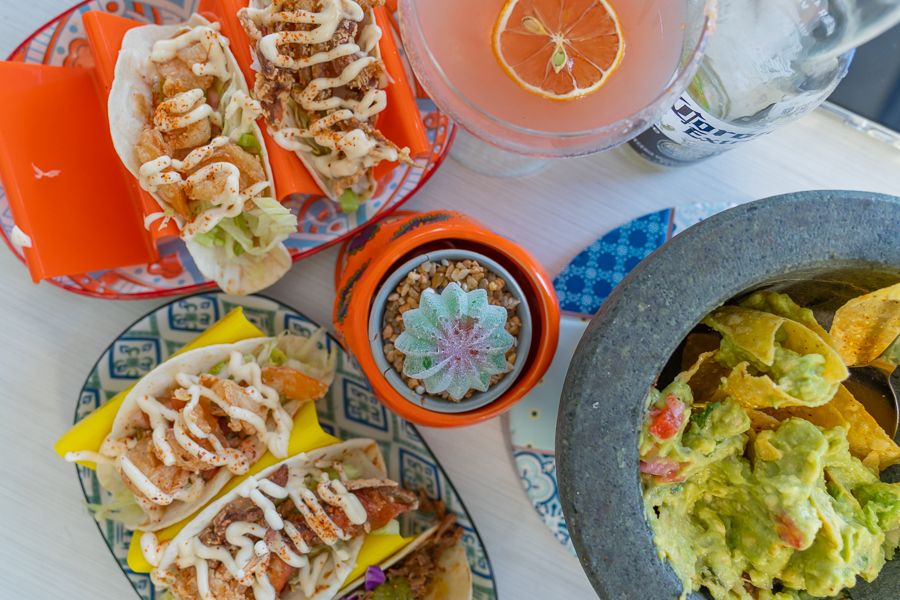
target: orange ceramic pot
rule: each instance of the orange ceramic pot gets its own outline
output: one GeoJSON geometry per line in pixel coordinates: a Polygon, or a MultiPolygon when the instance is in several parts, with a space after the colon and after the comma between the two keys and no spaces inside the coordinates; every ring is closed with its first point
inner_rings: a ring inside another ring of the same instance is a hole
{"type": "Polygon", "coordinates": [[[457,212],[435,211],[436,212],[396,214],[365,229],[346,244],[338,261],[336,274],[337,292],[333,316],[336,332],[342,344],[357,360],[373,388],[375,395],[389,408],[409,421],[430,427],[455,427],[473,424],[501,414],[518,401],[539,382],[549,367],[557,347],[560,317],[558,301],[550,278],[535,258],[519,245],[496,234],[474,219],[457,212]],[[443,249],[464,249],[478,252],[495,260],[510,272],[521,287],[531,309],[532,327],[532,342],[525,366],[510,388],[492,403],[468,412],[452,413],[434,412],[404,398],[388,381],[376,365],[368,335],[368,322],[374,297],[389,274],[410,259],[428,252],[443,249]]]}

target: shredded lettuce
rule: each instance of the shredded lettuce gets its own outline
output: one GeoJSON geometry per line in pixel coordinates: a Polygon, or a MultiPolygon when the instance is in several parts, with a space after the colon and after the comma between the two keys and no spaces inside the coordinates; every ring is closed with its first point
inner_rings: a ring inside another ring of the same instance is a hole
{"type": "Polygon", "coordinates": [[[400,535],[400,525],[399,520],[393,519],[383,527],[379,529],[372,531],[370,535],[400,535]]]}
{"type": "Polygon", "coordinates": [[[215,365],[208,370],[211,375],[217,375],[228,365],[228,360],[223,360],[215,365]]]}
{"type": "Polygon", "coordinates": [[[193,240],[206,247],[224,247],[229,259],[234,259],[246,253],[253,256],[261,256],[267,254],[288,236],[297,230],[297,218],[291,211],[272,197],[258,197],[251,200],[255,207],[235,217],[222,219],[210,232],[195,235],[193,240]]]}
{"type": "Polygon", "coordinates": [[[302,129],[308,129],[310,124],[310,117],[308,113],[304,111],[300,105],[296,103],[291,103],[291,107],[293,110],[293,115],[296,122],[302,129]]]}
{"type": "Polygon", "coordinates": [[[283,351],[276,347],[272,349],[269,355],[269,361],[272,365],[279,366],[283,364],[287,359],[287,355],[283,351]]]}
{"type": "Polygon", "coordinates": [[[238,139],[237,144],[251,154],[258,155],[261,153],[261,146],[259,141],[253,133],[242,133],[238,139]]]}
{"type": "Polygon", "coordinates": [[[321,145],[313,138],[307,138],[303,141],[311,148],[311,153],[316,157],[329,155],[331,153],[331,149],[325,146],[321,145]]]}
{"type": "Polygon", "coordinates": [[[358,479],[362,476],[362,472],[360,468],[353,464],[349,463],[344,463],[343,468],[344,474],[348,480],[353,480],[358,479]]]}
{"type": "Polygon", "coordinates": [[[108,502],[99,504],[93,503],[86,503],[85,506],[89,510],[96,521],[101,522],[108,520],[125,523],[140,522],[144,514],[140,507],[136,504],[133,493],[121,492],[112,496],[108,502]]]}
{"type": "Polygon", "coordinates": [[[100,485],[109,492],[103,503],[86,503],[86,506],[96,521],[100,522],[109,520],[122,523],[129,528],[135,528],[145,519],[145,514],[138,504],[133,493],[125,485],[115,471],[114,467],[109,464],[99,464],[97,468],[97,475],[100,485]]]}

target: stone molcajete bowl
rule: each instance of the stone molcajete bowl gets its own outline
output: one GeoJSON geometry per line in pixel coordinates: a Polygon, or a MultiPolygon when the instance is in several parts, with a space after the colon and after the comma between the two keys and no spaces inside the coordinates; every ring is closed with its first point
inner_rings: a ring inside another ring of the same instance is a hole
{"type": "MultiPolygon", "coordinates": [[[[863,192],[820,191],[789,194],[743,205],[714,216],[679,235],[636,267],[607,299],[585,333],[571,364],[562,398],[556,438],[557,461],[563,510],[581,563],[601,599],[675,599],[681,592],[681,585],[670,566],[658,558],[650,529],[644,518],[638,462],[638,438],[646,393],[684,337],[706,314],[728,300],[758,289],[777,289],[791,294],[799,303],[817,306],[825,316],[850,298],[900,281],[900,198],[863,192]]],[[[900,599],[900,558],[893,559],[872,585],[861,581],[848,592],[853,599],[900,599]]],[[[893,481],[897,472],[886,474],[893,481]]]]}

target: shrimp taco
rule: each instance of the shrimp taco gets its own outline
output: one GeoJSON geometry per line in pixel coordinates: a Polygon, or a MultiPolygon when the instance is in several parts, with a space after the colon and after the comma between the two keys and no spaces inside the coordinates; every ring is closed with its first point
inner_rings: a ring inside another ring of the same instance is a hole
{"type": "Polygon", "coordinates": [[[279,145],[296,153],[313,176],[325,194],[349,209],[372,197],[376,187],[374,168],[383,161],[411,163],[408,148],[399,149],[375,127],[375,118],[386,108],[389,77],[381,60],[379,42],[382,34],[372,10],[384,0],[251,0],[250,6],[239,11],[239,19],[250,37],[258,71],[254,87],[254,96],[261,104],[274,138],[279,145]]]}
{"type": "Polygon", "coordinates": [[[334,358],[320,343],[323,332],[308,338],[286,334],[276,338],[259,338],[199,348],[170,359],[146,375],[126,396],[98,452],[67,452],[66,461],[96,461],[98,478],[102,486],[114,494],[115,500],[104,516],[123,522],[127,527],[155,531],[182,520],[212,499],[234,476],[245,474],[267,450],[277,458],[286,458],[295,415],[303,404],[323,398],[333,378],[334,358]]]}
{"type": "MultiPolygon", "coordinates": [[[[416,495],[387,478],[384,461],[374,440],[356,439],[294,456],[240,483],[234,490],[210,504],[169,541],[160,542],[152,533],[141,538],[142,554],[154,567],[150,579],[177,600],[234,599],[249,600],[331,600],[347,593],[340,591],[354,570],[366,537],[397,528],[396,518],[419,507],[416,495]]],[[[397,573],[403,564],[407,565],[406,588],[410,588],[411,575],[410,559],[434,572],[441,581],[450,577],[453,586],[468,583],[469,594],[407,597],[466,599],[471,593],[471,582],[461,572],[459,550],[445,551],[457,547],[460,534],[450,520],[426,532],[388,563],[397,563],[387,571],[397,573]]],[[[389,576],[376,583],[367,575],[365,588],[392,581],[389,576]]],[[[415,583],[431,577],[416,575],[415,583]]]]}
{"type": "Polygon", "coordinates": [[[248,294],[269,286],[286,273],[292,261],[283,241],[298,228],[296,217],[277,200],[266,148],[256,120],[262,113],[259,103],[251,98],[246,83],[226,40],[215,25],[196,15],[183,25],[137,27],[126,32],[118,58],[108,104],[110,128],[114,146],[124,164],[163,209],[155,217],[174,220],[200,271],[229,293],[248,294]]]}

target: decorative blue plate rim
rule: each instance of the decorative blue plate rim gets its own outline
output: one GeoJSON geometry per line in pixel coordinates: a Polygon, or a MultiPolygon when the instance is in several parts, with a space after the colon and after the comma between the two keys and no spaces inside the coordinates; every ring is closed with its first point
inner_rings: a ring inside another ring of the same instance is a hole
{"type": "MultiPolygon", "coordinates": [[[[408,454],[421,461],[424,457],[416,455],[412,450],[427,454],[433,461],[437,497],[445,502],[447,509],[453,511],[464,530],[463,540],[473,575],[473,600],[496,600],[499,596],[491,562],[483,541],[468,510],[453,483],[425,440],[421,437],[416,426],[387,411],[378,403],[384,416],[395,426],[397,432],[404,428],[408,435],[405,440],[386,441],[371,435],[359,435],[355,437],[370,437],[378,442],[383,451],[386,444],[392,448],[384,453],[390,475],[405,485],[407,480],[404,474],[396,474],[393,447],[398,444],[410,446],[408,454]]],[[[163,313],[170,313],[179,304],[198,299],[214,300],[217,306],[239,305],[254,310],[253,303],[269,303],[299,324],[308,324],[310,332],[319,326],[299,311],[278,300],[263,294],[241,297],[230,296],[221,292],[204,292],[173,299],[143,314],[122,330],[98,357],[81,387],[72,422],[76,423],[112,397],[100,398],[101,389],[91,388],[92,380],[100,378],[98,371],[108,362],[110,367],[115,344],[123,340],[136,340],[147,339],[129,336],[145,320],[163,313]],[[96,404],[89,410],[83,409],[83,398],[88,390],[94,393],[96,404]]],[[[147,574],[134,573],[126,566],[125,555],[132,534],[121,525],[110,521],[97,521],[92,518],[110,553],[136,593],[143,600],[154,600],[159,597],[147,574]],[[117,533],[122,535],[118,540],[123,544],[118,553],[109,539],[117,533]]],[[[340,373],[340,380],[352,381],[355,374],[360,389],[368,393],[371,401],[377,403],[355,360],[343,350],[331,333],[327,333],[326,344],[339,350],[338,368],[349,367],[352,371],[340,373]]],[[[76,473],[86,504],[96,503],[102,497],[93,471],[76,465],[76,473]],[[91,484],[91,495],[86,484],[91,484]]],[[[339,381],[337,377],[325,399],[329,414],[319,416],[323,429],[339,437],[346,437],[347,429],[337,426],[333,396],[337,395],[336,386],[339,381]]],[[[204,329],[171,328],[191,337],[204,329]]],[[[144,375],[138,374],[121,378],[125,387],[144,375]]],[[[157,363],[163,362],[171,352],[167,351],[165,356],[157,353],[157,363]]],[[[266,333],[277,328],[273,322],[270,327],[259,327],[266,333]]],[[[217,309],[215,321],[227,311],[217,309]]],[[[403,451],[403,446],[398,446],[398,453],[403,451]]],[[[254,317],[247,315],[253,323],[254,317]]]]}

